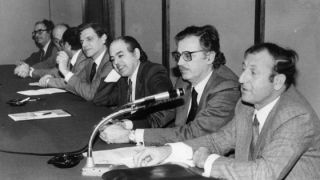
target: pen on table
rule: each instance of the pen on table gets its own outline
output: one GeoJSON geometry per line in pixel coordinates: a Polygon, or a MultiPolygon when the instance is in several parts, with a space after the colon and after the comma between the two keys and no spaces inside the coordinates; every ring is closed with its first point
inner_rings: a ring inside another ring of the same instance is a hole
{"type": "Polygon", "coordinates": [[[47,112],[43,114],[41,115],[47,115],[51,114],[51,112],[47,112]]]}
{"type": "Polygon", "coordinates": [[[44,100],[46,99],[38,98],[33,98],[28,101],[37,101],[44,100]]]}

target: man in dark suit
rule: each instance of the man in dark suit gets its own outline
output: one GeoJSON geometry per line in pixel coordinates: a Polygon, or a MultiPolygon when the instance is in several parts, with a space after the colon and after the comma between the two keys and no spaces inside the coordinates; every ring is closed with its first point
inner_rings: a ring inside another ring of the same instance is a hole
{"type": "MultiPolygon", "coordinates": [[[[85,61],[87,58],[84,54],[81,49],[81,45],[78,37],[77,36],[77,30],[76,26],[71,28],[67,29],[64,33],[61,40],[59,40],[59,46],[61,46],[63,51],[58,52],[58,56],[57,59],[64,59],[68,61],[68,65],[67,65],[71,72],[75,74],[75,75],[79,74],[84,67],[85,65],[85,61]]],[[[42,77],[39,81],[39,85],[43,87],[47,87],[60,88],[65,89],[66,87],[66,83],[63,78],[65,78],[60,75],[58,68],[53,68],[50,72],[42,77]]]]}
{"type": "Polygon", "coordinates": [[[60,72],[64,75],[64,79],[66,83],[66,90],[67,90],[83,98],[88,101],[92,101],[97,89],[99,86],[101,77],[105,77],[111,72],[112,68],[112,64],[109,60],[109,56],[106,45],[108,36],[106,31],[100,24],[94,23],[85,23],[78,26],[78,36],[82,45],[82,49],[86,56],[87,56],[87,60],[85,60],[85,67],[76,75],[69,70],[68,66],[68,62],[67,58],[61,57],[57,58],[57,63],[59,64],[59,68],[60,72]]]}
{"type": "Polygon", "coordinates": [[[283,48],[271,43],[263,43],[251,47],[245,53],[245,59],[243,63],[243,72],[240,78],[242,96],[236,107],[235,115],[232,121],[219,131],[215,133],[195,139],[177,143],[173,143],[159,148],[148,148],[134,156],[136,166],[153,165],[159,163],[169,156],[178,158],[189,159],[193,158],[195,165],[205,170],[205,175],[224,179],[249,180],[253,179],[265,180],[269,179],[276,180],[288,179],[289,180],[312,179],[320,179],[320,121],[313,109],[307,101],[297,90],[293,84],[298,56],[295,51],[283,48]],[[235,150],[235,157],[231,158],[223,156],[232,150],[235,150]]]}
{"type": "Polygon", "coordinates": [[[189,27],[177,34],[175,38],[178,50],[172,53],[174,60],[177,61],[182,77],[178,79],[175,88],[183,88],[187,91],[184,96],[178,99],[183,104],[175,109],[176,113],[175,118],[174,127],[145,129],[137,129],[134,131],[122,130],[118,125],[113,125],[106,128],[100,135],[103,140],[114,143],[134,141],[140,144],[151,145],[162,145],[169,142],[175,142],[193,138],[217,131],[231,120],[234,114],[234,108],[240,96],[238,77],[228,68],[224,65],[226,62],[224,55],[220,50],[219,35],[216,29],[212,26],[208,25],[201,27],[197,27],[193,26],[189,27]]]}
{"type": "MultiPolygon", "coordinates": [[[[150,62],[148,59],[147,55],[143,50],[138,42],[132,36],[124,36],[115,39],[110,45],[109,51],[110,53],[110,58],[116,71],[121,75],[121,77],[116,83],[108,80],[110,77],[103,78],[98,89],[93,102],[98,105],[111,106],[116,106],[121,107],[121,106],[137,99],[171,90],[173,87],[170,78],[168,77],[167,70],[162,65],[150,62]],[[113,90],[111,86],[117,86],[113,90]]],[[[155,127],[163,127],[174,118],[174,114],[173,110],[165,110],[156,104],[149,105],[146,110],[133,113],[131,117],[127,117],[121,122],[126,129],[146,128],[155,127]],[[157,107],[155,112],[155,106],[157,107]]]]}
{"type": "MultiPolygon", "coordinates": [[[[26,60],[20,61],[17,63],[17,67],[15,68],[14,73],[15,74],[21,77],[28,77],[30,72],[30,67],[32,67],[35,69],[43,69],[42,65],[36,65],[45,62],[46,60],[52,56],[56,56],[56,54],[58,51],[57,47],[55,47],[53,42],[51,40],[51,34],[54,27],[54,25],[52,21],[44,20],[42,21],[36,22],[34,29],[32,33],[32,38],[34,39],[35,43],[39,48],[39,51],[34,53],[28,58],[26,60]]],[[[50,66],[52,67],[45,67],[48,68],[53,68],[55,64],[54,64],[50,66]]]]}

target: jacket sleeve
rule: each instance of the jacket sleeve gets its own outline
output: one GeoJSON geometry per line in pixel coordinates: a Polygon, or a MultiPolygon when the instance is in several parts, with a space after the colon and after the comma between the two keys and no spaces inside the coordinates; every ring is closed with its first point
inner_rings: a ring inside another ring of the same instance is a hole
{"type": "Polygon", "coordinates": [[[56,65],[56,61],[58,49],[55,46],[52,51],[51,57],[50,55],[48,58],[41,62],[35,64],[31,67],[34,68],[35,70],[38,69],[51,69],[55,67],[56,65]]]}
{"type": "Polygon", "coordinates": [[[189,139],[193,139],[197,137],[205,135],[209,133],[215,132],[228,123],[233,117],[236,104],[240,96],[240,92],[238,88],[238,84],[233,81],[225,81],[215,86],[219,91],[212,89],[208,96],[205,97],[205,106],[197,114],[195,118],[192,122],[177,127],[161,129],[146,129],[144,132],[144,141],[146,145],[163,145],[166,143],[182,141],[189,139]]]}

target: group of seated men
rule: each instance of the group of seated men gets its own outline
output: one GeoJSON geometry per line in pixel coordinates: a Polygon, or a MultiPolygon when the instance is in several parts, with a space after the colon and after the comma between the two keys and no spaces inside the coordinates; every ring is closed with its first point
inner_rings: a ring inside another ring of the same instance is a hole
{"type": "MultiPolygon", "coordinates": [[[[261,43],[248,48],[244,53],[243,71],[239,78],[226,65],[226,59],[220,48],[220,39],[217,29],[210,24],[201,27],[193,26],[187,27],[175,36],[176,51],[172,52],[172,57],[176,62],[181,74],[174,88],[184,88],[185,96],[149,104],[145,110],[127,114],[117,120],[100,128],[100,138],[108,143],[135,143],[154,147],[147,147],[133,158],[137,167],[155,165],[170,157],[192,159],[196,166],[204,169],[204,175],[218,178],[231,179],[320,179],[320,121],[313,109],[304,97],[299,93],[294,84],[298,54],[293,50],[284,48],[272,43],[261,43]]],[[[92,23],[81,24],[77,27],[69,27],[63,23],[54,27],[51,21],[43,20],[35,24],[33,38],[40,50],[25,60],[18,62],[14,73],[22,77],[40,78],[39,85],[43,87],[53,87],[66,89],[88,101],[92,101],[97,105],[120,108],[129,102],[148,96],[171,90],[173,86],[166,70],[162,65],[151,62],[137,40],[129,36],[118,37],[111,41],[106,31],[100,24],[92,23]]]]}

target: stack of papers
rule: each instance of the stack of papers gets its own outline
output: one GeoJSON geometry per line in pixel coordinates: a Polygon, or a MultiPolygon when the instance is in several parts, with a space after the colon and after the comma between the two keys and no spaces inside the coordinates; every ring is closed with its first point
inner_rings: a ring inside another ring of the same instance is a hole
{"type": "MultiPolygon", "coordinates": [[[[145,148],[144,146],[135,146],[133,147],[128,147],[109,150],[95,151],[92,153],[93,159],[95,164],[108,164],[121,165],[125,165],[131,168],[135,167],[133,160],[133,157],[139,152],[145,148]]],[[[168,158],[161,164],[169,163],[173,164],[177,164],[187,168],[188,167],[193,167],[195,166],[193,162],[193,160],[177,159],[168,159],[168,158]]],[[[84,156],[87,156],[87,153],[83,153],[84,156]]]]}
{"type": "Polygon", "coordinates": [[[15,121],[31,120],[38,119],[57,118],[60,117],[66,117],[71,116],[71,114],[61,109],[58,109],[54,110],[46,110],[31,112],[20,113],[12,114],[7,115],[12,118],[15,121]]]}
{"type": "Polygon", "coordinates": [[[31,90],[21,91],[17,92],[17,93],[29,96],[40,95],[49,94],[58,93],[67,92],[66,90],[55,88],[44,88],[46,89],[31,90]]]}

